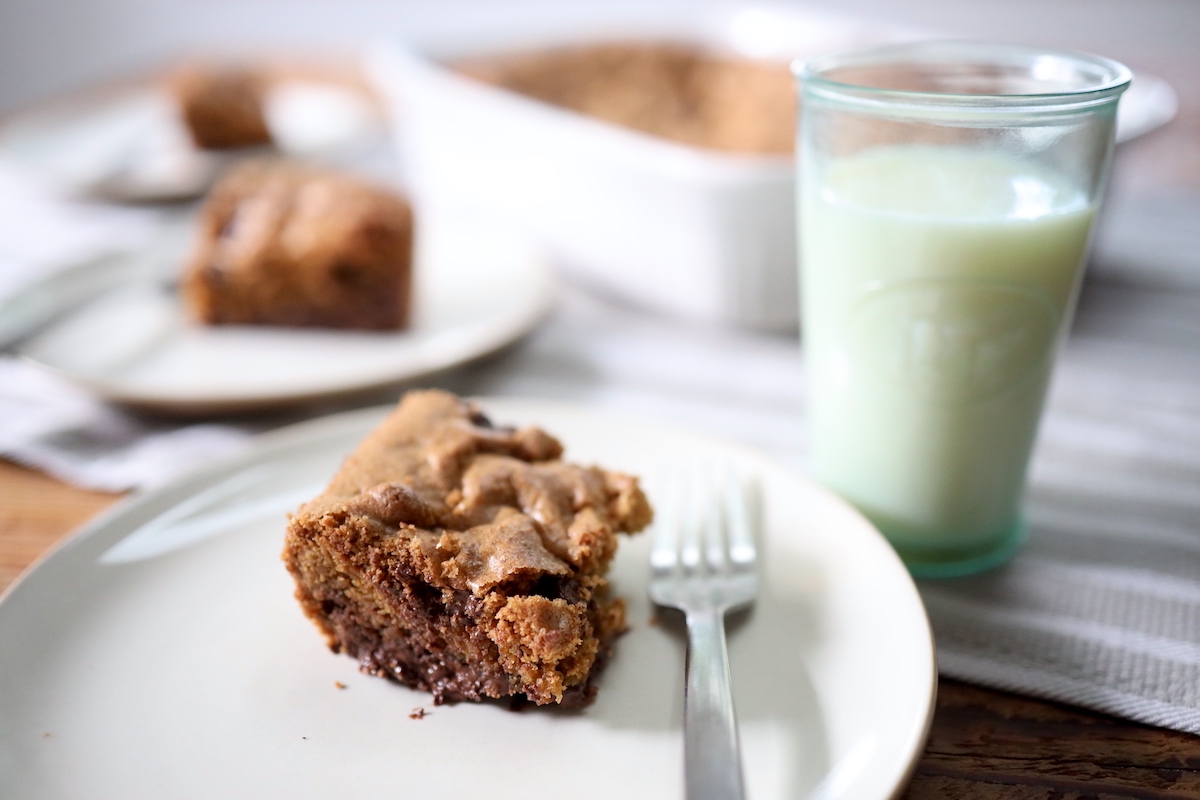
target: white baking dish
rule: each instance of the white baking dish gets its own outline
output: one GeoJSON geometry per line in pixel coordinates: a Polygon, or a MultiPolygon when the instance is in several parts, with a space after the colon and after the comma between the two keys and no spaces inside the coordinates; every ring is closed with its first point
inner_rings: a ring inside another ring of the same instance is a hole
{"type": "Polygon", "coordinates": [[[502,12],[461,16],[443,32],[377,47],[369,57],[369,71],[390,106],[405,171],[416,199],[429,214],[449,204],[478,204],[531,232],[548,244],[565,270],[594,287],[654,309],[689,318],[773,330],[795,329],[797,321],[792,157],[734,155],[677,144],[525,98],[457,75],[442,65],[457,58],[571,43],[636,39],[666,39],[701,43],[717,51],[783,60],[877,42],[911,38],[907,31],[794,7],[644,3],[633,5],[597,4],[505,5],[502,12]]]}
{"type": "MultiPolygon", "coordinates": [[[[594,2],[509,3],[447,15],[412,32],[403,44],[391,41],[372,50],[367,69],[389,105],[401,158],[423,213],[436,214],[444,205],[474,204],[536,235],[552,249],[565,271],[594,287],[654,309],[689,318],[766,330],[794,330],[798,322],[792,157],[734,155],[677,144],[548,105],[461,77],[442,65],[454,59],[547,46],[630,39],[692,41],[720,52],[783,60],[875,44],[937,36],[927,32],[795,6],[688,2],[594,2]]],[[[1171,87],[1153,76],[1139,75],[1120,105],[1118,142],[1140,135],[1169,121],[1178,107],[1171,87]]]]}

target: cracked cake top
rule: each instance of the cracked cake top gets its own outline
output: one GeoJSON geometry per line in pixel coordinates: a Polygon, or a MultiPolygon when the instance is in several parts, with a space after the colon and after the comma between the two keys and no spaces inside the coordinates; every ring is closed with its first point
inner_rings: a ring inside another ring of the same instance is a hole
{"type": "Polygon", "coordinates": [[[409,392],[395,412],[349,457],[325,492],[297,511],[296,518],[343,520],[352,517],[366,522],[374,540],[420,564],[424,579],[432,585],[467,590],[479,596],[502,584],[528,583],[544,576],[602,576],[616,551],[616,533],[638,531],[650,522],[651,510],[635,479],[624,474],[561,462],[562,445],[539,428],[494,428],[475,405],[442,391],[409,392]]]}

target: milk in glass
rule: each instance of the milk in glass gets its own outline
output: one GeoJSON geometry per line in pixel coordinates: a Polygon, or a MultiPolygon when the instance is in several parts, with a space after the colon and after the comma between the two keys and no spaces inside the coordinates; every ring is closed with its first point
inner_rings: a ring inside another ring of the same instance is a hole
{"type": "Polygon", "coordinates": [[[813,470],[819,479],[851,501],[878,525],[904,555],[933,556],[943,549],[960,553],[978,544],[981,553],[1012,534],[1019,522],[1019,504],[1057,341],[1072,308],[1095,210],[1083,193],[1052,172],[1024,159],[963,148],[906,145],[883,147],[827,162],[826,172],[801,199],[802,317],[810,387],[813,470]]]}

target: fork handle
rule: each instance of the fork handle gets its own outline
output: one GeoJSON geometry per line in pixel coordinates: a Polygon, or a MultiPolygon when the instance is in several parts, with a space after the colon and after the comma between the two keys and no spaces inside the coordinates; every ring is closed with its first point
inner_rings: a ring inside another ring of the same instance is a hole
{"type": "Polygon", "coordinates": [[[685,783],[687,800],[742,800],[743,790],[737,730],[733,704],[723,610],[707,610],[687,613],[689,640],[687,656],[684,720],[685,755],[685,783]]]}

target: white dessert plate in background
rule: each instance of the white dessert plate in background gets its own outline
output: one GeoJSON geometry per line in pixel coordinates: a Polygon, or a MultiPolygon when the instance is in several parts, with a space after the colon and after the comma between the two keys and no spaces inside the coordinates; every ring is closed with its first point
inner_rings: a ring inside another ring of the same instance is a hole
{"type": "MultiPolygon", "coordinates": [[[[37,174],[69,195],[130,202],[174,201],[202,196],[222,169],[238,159],[270,152],[269,146],[205,151],[194,147],[176,100],[164,87],[138,83],[94,88],[69,97],[48,101],[6,121],[0,128],[0,159],[37,174]]],[[[263,113],[276,150],[284,155],[334,161],[351,159],[376,146],[383,137],[383,123],[366,92],[332,81],[294,79],[273,81],[264,98],[263,113]]]]}
{"type": "MultiPolygon", "coordinates": [[[[682,796],[683,638],[676,626],[654,621],[646,596],[648,535],[623,541],[610,577],[629,605],[630,631],[619,640],[594,705],[578,711],[531,707],[516,713],[499,703],[432,706],[429,695],[357,672],[354,660],[330,653],[292,597],[293,585],[279,558],[286,511],[319,491],[348,451],[376,424],[385,410],[373,409],[318,420],[264,437],[257,449],[235,460],[126,502],[54,550],[0,600],[0,795],[10,800],[85,797],[160,798],[317,798],[363,796],[528,798],[567,794],[573,798],[656,800],[682,796]]],[[[497,423],[540,424],[567,442],[567,458],[642,474],[653,503],[664,469],[701,461],[728,462],[761,481],[763,592],[753,611],[730,625],[730,648],[749,796],[762,800],[809,797],[881,800],[898,794],[923,748],[937,683],[931,635],[915,586],[886,542],[863,518],[834,496],[753,450],[577,407],[498,398],[483,405],[497,423]]]]}
{"type": "MultiPolygon", "coordinates": [[[[336,396],[412,379],[474,359],[509,344],[533,328],[550,309],[555,291],[552,270],[540,251],[525,238],[482,216],[459,212],[435,215],[439,224],[419,226],[416,249],[414,320],[408,331],[368,332],[258,326],[202,326],[189,321],[176,292],[160,281],[146,279],[103,294],[22,344],[21,355],[108,399],[166,413],[223,413],[336,396]]],[[[154,255],[163,262],[158,274],[176,273],[187,248],[154,255]]]]}

